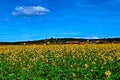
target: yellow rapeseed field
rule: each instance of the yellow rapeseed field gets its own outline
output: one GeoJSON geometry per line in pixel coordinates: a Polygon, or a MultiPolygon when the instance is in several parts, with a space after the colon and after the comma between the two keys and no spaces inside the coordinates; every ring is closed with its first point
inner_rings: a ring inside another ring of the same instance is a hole
{"type": "Polygon", "coordinates": [[[67,45],[14,45],[0,46],[0,80],[17,80],[15,79],[25,80],[29,79],[34,80],[73,80],[97,80],[95,79],[101,80],[105,80],[103,79],[110,80],[115,80],[120,79],[120,44],[90,44],[80,45],[74,44],[71,44],[67,45]]]}

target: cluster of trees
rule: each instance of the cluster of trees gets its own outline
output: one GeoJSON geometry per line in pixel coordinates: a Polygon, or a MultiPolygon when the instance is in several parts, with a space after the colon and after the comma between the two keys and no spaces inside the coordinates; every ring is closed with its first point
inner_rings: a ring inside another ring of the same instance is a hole
{"type": "Polygon", "coordinates": [[[0,42],[0,45],[24,45],[28,44],[26,45],[37,44],[46,44],[44,45],[53,44],[87,44],[85,43],[90,44],[103,44],[116,43],[120,43],[120,38],[111,38],[97,39],[83,39],[79,38],[81,39],[71,38],[49,38],[51,39],[47,39],[32,41],[28,41],[14,42],[0,42]]]}

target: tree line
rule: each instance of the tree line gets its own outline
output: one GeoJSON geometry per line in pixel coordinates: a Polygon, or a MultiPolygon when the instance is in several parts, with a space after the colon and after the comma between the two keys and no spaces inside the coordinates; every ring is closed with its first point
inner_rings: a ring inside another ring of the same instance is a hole
{"type": "Polygon", "coordinates": [[[0,45],[28,45],[39,44],[43,45],[42,44],[46,45],[51,44],[108,44],[115,43],[113,44],[118,43],[120,43],[120,38],[110,38],[96,39],[89,39],[75,38],[49,38],[51,39],[46,39],[31,41],[25,41],[11,42],[0,42],[0,45]]]}

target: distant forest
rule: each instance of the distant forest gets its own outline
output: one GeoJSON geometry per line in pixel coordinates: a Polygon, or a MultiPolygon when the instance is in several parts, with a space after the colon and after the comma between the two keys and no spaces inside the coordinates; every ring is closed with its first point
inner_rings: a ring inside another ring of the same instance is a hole
{"type": "Polygon", "coordinates": [[[49,38],[51,39],[46,39],[31,41],[27,41],[13,42],[0,42],[0,45],[31,45],[35,44],[38,45],[36,44],[40,45],[39,44],[43,45],[56,44],[113,44],[111,43],[115,44],[120,43],[120,38],[110,38],[96,39],[89,39],[75,38],[49,38]]]}

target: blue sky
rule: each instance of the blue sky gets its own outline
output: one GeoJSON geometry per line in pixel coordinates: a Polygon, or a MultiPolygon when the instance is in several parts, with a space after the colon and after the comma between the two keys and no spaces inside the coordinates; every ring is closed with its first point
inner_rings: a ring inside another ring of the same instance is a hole
{"type": "Polygon", "coordinates": [[[53,37],[55,38],[62,37],[82,38],[93,38],[120,37],[120,4],[120,0],[0,0],[0,41],[17,41],[32,40],[36,40],[53,37]]]}

